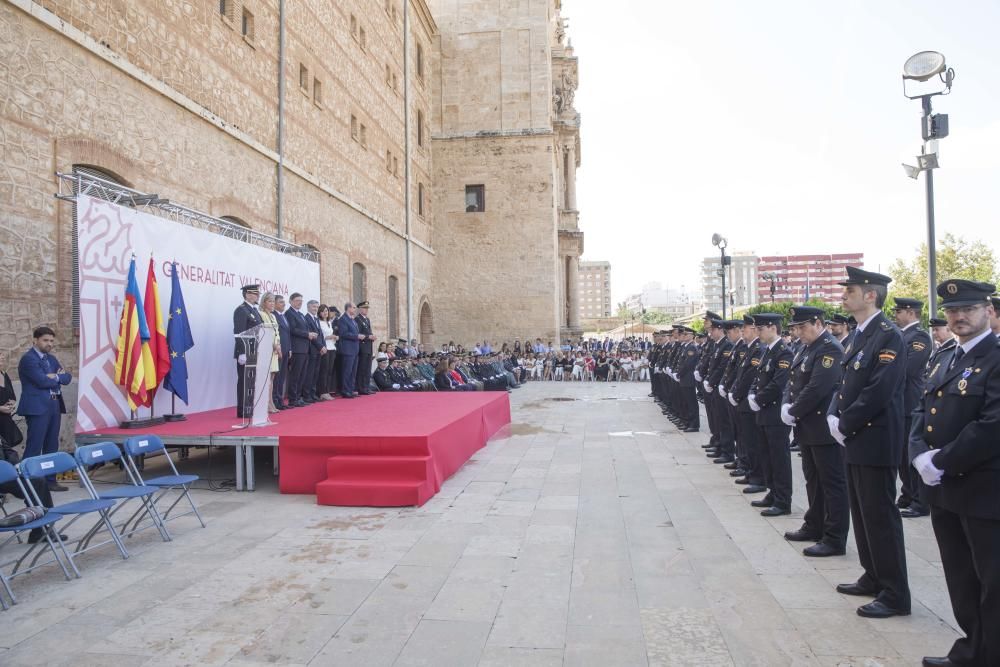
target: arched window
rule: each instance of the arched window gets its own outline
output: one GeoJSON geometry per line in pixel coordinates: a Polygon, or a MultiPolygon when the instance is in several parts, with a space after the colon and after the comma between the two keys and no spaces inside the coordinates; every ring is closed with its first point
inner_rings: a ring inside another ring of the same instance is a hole
{"type": "Polygon", "coordinates": [[[388,330],[390,339],[399,337],[398,306],[398,278],[390,275],[388,283],[388,330]]]}
{"type": "MultiPolygon", "coordinates": [[[[77,210],[75,199],[72,208],[72,229],[71,240],[72,272],[71,283],[72,287],[71,306],[71,317],[73,330],[78,330],[80,323],[80,304],[79,251],[79,230],[77,224],[77,210]]],[[[73,173],[82,177],[94,177],[120,185],[127,186],[124,180],[116,174],[98,166],[81,164],[75,164],[72,168],[73,173]]],[[[99,188],[93,188],[87,193],[92,197],[112,201],[112,196],[99,188]]],[[[74,194],[80,194],[79,181],[74,186],[74,194]]]]}
{"type": "Polygon", "coordinates": [[[364,265],[360,263],[354,263],[352,266],[352,300],[356,304],[366,299],[366,269],[364,265]]]}
{"type": "Polygon", "coordinates": [[[434,331],[433,318],[431,308],[428,301],[424,301],[420,307],[419,318],[420,340],[425,344],[430,342],[430,338],[434,331]]]}

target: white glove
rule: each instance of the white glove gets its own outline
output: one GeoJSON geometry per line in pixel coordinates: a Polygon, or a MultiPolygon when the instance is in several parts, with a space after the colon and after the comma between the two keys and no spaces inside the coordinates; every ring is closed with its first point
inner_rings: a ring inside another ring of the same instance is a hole
{"type": "Polygon", "coordinates": [[[245,365],[247,361],[247,355],[245,354],[240,354],[237,359],[239,365],[245,365]]]}
{"type": "Polygon", "coordinates": [[[680,382],[678,373],[674,372],[672,376],[675,381],[680,382]]]}
{"type": "Polygon", "coordinates": [[[396,383],[395,382],[392,386],[393,389],[398,389],[400,388],[400,384],[396,383]]]}
{"type": "Polygon", "coordinates": [[[786,425],[790,426],[794,426],[797,420],[792,416],[789,413],[792,404],[783,404],[781,407],[781,419],[786,425]]]}
{"type": "Polygon", "coordinates": [[[827,420],[830,432],[832,436],[841,446],[845,446],[846,436],[839,430],[839,418],[834,415],[828,415],[827,420]]]}
{"type": "Polygon", "coordinates": [[[696,381],[700,382],[702,381],[702,377],[699,371],[695,370],[694,373],[694,377],[696,381]]]}
{"type": "Polygon", "coordinates": [[[721,395],[725,396],[726,394],[725,385],[720,383],[718,386],[719,391],[721,395]]]}
{"type": "Polygon", "coordinates": [[[734,399],[733,394],[732,392],[729,392],[728,396],[728,400],[730,404],[734,407],[738,407],[738,402],[734,399]]]}
{"type": "Polygon", "coordinates": [[[748,394],[747,400],[751,408],[755,412],[759,412],[762,408],[756,403],[756,394],[748,394]]]}
{"type": "Polygon", "coordinates": [[[919,473],[925,484],[929,486],[936,486],[940,484],[944,472],[936,467],[932,461],[933,456],[936,452],[932,450],[921,454],[913,460],[913,466],[919,473]]]}
{"type": "Polygon", "coordinates": [[[707,394],[708,393],[712,393],[713,390],[711,386],[707,380],[702,383],[703,387],[707,394]]]}

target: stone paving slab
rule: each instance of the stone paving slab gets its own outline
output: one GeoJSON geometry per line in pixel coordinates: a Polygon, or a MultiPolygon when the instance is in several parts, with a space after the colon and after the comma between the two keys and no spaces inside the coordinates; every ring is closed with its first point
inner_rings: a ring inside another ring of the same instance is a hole
{"type": "MultiPolygon", "coordinates": [[[[957,634],[929,521],[920,519],[904,522],[914,606],[912,617],[873,621],[855,615],[859,600],[836,594],[835,584],[854,580],[861,573],[852,541],[845,557],[811,561],[781,535],[799,526],[805,501],[799,458],[793,455],[795,490],[792,517],[763,519],[722,469],[706,459],[701,448],[707,434],[678,434],[647,396],[646,384],[533,383],[511,394],[513,423],[444,484],[440,493],[421,508],[345,508],[317,506],[312,496],[281,496],[265,464],[261,462],[256,493],[201,489],[194,494],[210,525],[204,530],[187,517],[172,523],[170,544],[148,530],[127,541],[132,557],[124,561],[108,548],[81,557],[82,579],[67,582],[51,567],[13,580],[21,604],[0,615],[0,665],[405,665],[466,666],[821,665],[882,667],[917,664],[923,654],[944,654],[957,634]]],[[[202,451],[181,464],[207,478],[229,474],[215,459],[210,469],[202,451]]],[[[112,483],[117,472],[101,471],[97,476],[112,483]]],[[[23,546],[5,549],[4,560],[23,546]]],[[[83,495],[73,488],[66,499],[83,495]]]]}

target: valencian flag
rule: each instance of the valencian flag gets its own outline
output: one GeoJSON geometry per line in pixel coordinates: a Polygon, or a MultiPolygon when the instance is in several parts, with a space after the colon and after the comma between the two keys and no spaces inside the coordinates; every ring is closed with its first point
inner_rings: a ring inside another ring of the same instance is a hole
{"type": "Polygon", "coordinates": [[[149,346],[155,370],[154,380],[150,393],[150,401],[161,382],[170,370],[171,363],[160,303],[158,287],[154,270],[154,261],[151,256],[148,270],[144,302],[144,312],[150,335],[149,346]]]}
{"type": "Polygon", "coordinates": [[[172,392],[186,404],[188,403],[187,381],[188,377],[185,353],[195,345],[193,339],[181,289],[176,262],[171,267],[171,295],[166,338],[171,364],[163,383],[164,388],[172,392]]]}
{"type": "Polygon", "coordinates": [[[136,266],[134,256],[130,263],[124,306],[121,319],[115,364],[115,382],[125,388],[130,409],[134,410],[139,406],[148,406],[152,403],[149,389],[155,386],[156,372],[149,346],[150,335],[136,278],[136,266]]]}

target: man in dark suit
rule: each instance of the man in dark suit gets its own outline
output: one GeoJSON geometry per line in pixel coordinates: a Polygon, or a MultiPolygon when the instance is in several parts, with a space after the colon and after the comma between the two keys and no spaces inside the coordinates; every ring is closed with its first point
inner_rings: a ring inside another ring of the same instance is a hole
{"type": "Polygon", "coordinates": [[[762,508],[761,515],[770,517],[790,514],[792,498],[792,479],[789,446],[789,428],[781,419],[781,403],[791,365],[793,355],[779,334],[781,330],[781,315],[772,313],[762,313],[753,315],[762,349],[762,356],[747,399],[750,408],[756,413],[755,420],[758,430],[758,439],[765,482],[768,492],[764,498],[750,502],[752,506],[762,508]]]}
{"type": "Polygon", "coordinates": [[[370,385],[371,381],[371,368],[373,356],[373,343],[376,337],[372,333],[371,323],[368,317],[369,302],[365,300],[357,304],[357,314],[354,318],[358,329],[359,337],[359,349],[357,357],[357,370],[356,385],[359,395],[371,395],[370,385]]]}
{"type": "Polygon", "coordinates": [[[844,373],[827,412],[831,435],[846,448],[848,495],[858,553],[864,573],[855,583],[837,585],[837,591],[843,594],[875,597],[873,601],[858,608],[857,613],[863,617],[878,618],[911,614],[911,599],[908,583],[902,522],[895,502],[897,469],[902,456],[903,394],[906,355],[901,332],[882,313],[890,277],[849,266],[847,279],[839,284],[845,287],[842,298],[843,306],[859,323],[844,354],[844,373]]]}
{"type": "MultiPolygon", "coordinates": [[[[330,391],[330,395],[339,395],[341,384],[341,370],[337,351],[335,348],[327,353],[334,355],[331,364],[331,371],[332,377],[330,391]]],[[[339,327],[338,321],[341,316],[340,310],[334,305],[329,306],[330,314],[330,324],[335,335],[339,327]]]]}
{"type": "Polygon", "coordinates": [[[302,391],[303,401],[307,404],[315,403],[320,401],[317,389],[317,381],[321,363],[320,359],[326,352],[325,341],[322,334],[322,330],[317,316],[318,312],[319,302],[311,299],[307,304],[307,312],[303,316],[309,332],[315,335],[309,341],[307,366],[302,391]]]}
{"type": "Polygon", "coordinates": [[[286,383],[288,375],[289,362],[292,346],[290,328],[285,312],[286,307],[284,295],[275,295],[275,308],[273,313],[278,323],[281,349],[281,356],[278,361],[278,371],[272,389],[274,406],[280,410],[286,409],[285,398],[286,383]]]}
{"type": "MultiPolygon", "coordinates": [[[[248,348],[244,342],[237,339],[234,346],[234,357],[237,362],[237,402],[236,407],[237,417],[242,418],[252,417],[254,400],[248,400],[247,394],[253,392],[254,377],[247,377],[248,348]]],[[[257,304],[260,295],[258,284],[242,286],[242,292],[244,300],[234,311],[233,318],[233,328],[234,334],[240,334],[263,323],[257,304]]],[[[268,367],[264,372],[270,372],[268,367]]]]}
{"type": "Polygon", "coordinates": [[[830,397],[842,374],[843,349],[823,324],[823,309],[798,305],[790,310],[790,327],[803,346],[793,360],[781,410],[782,420],[793,428],[795,441],[800,445],[803,472],[809,504],[800,529],[784,533],[789,541],[812,541],[817,543],[802,550],[806,556],[824,557],[844,554],[850,521],[845,479],[843,451],[831,435],[826,418],[830,397]]]}
{"type": "Polygon", "coordinates": [[[291,337],[291,348],[288,385],[288,406],[293,407],[303,407],[308,404],[303,400],[303,392],[307,374],[310,349],[312,345],[312,341],[319,336],[310,328],[301,310],[303,298],[300,293],[293,293],[289,298],[290,307],[285,314],[288,321],[291,337]]]}
{"type": "MultiPolygon", "coordinates": [[[[66,410],[61,388],[71,382],[72,378],[51,352],[55,345],[55,333],[51,328],[43,326],[35,329],[33,333],[33,346],[23,354],[17,367],[22,391],[17,414],[26,417],[27,431],[24,458],[57,452],[59,448],[59,435],[61,416],[66,410]]],[[[47,477],[49,489],[53,491],[67,491],[67,487],[58,484],[55,477],[47,477]]]]}
{"type": "Polygon", "coordinates": [[[946,657],[924,657],[923,666],[972,665],[1000,665],[1000,552],[1000,451],[997,425],[1000,421],[1000,348],[988,322],[995,311],[988,298],[994,288],[992,284],[956,279],[943,282],[937,289],[951,330],[958,336],[958,344],[935,359],[913,416],[909,444],[910,461],[925,483],[925,493],[955,618],[967,636],[957,639],[946,657]]]}
{"type": "Polygon", "coordinates": [[[930,513],[922,501],[920,477],[909,464],[908,440],[911,423],[911,414],[919,402],[927,369],[927,363],[932,353],[933,345],[929,333],[920,327],[920,317],[924,302],[915,299],[896,297],[895,302],[895,322],[901,331],[906,355],[906,366],[903,410],[904,420],[902,455],[898,473],[901,483],[900,495],[896,505],[901,508],[901,517],[912,518],[925,516],[930,513]]]}
{"type": "Polygon", "coordinates": [[[338,321],[338,357],[342,364],[342,379],[341,392],[344,398],[353,398],[357,397],[356,386],[359,344],[361,337],[355,320],[356,308],[353,303],[349,302],[345,304],[344,312],[338,321]]]}

